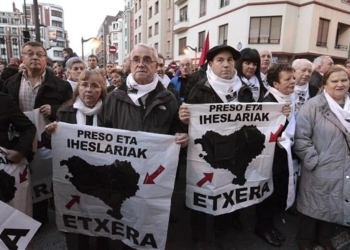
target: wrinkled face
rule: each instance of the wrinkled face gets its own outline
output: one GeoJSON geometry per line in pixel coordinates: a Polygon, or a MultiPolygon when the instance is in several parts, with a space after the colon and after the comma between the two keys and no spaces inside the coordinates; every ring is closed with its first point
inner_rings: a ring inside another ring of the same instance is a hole
{"type": "Polygon", "coordinates": [[[28,45],[23,48],[22,53],[22,60],[25,65],[25,68],[29,71],[44,71],[46,66],[47,61],[46,52],[42,47],[38,46],[39,47],[33,47],[28,45]]]}
{"type": "Polygon", "coordinates": [[[71,69],[68,69],[67,74],[68,72],[68,74],[71,79],[72,80],[76,82],[78,82],[79,77],[82,71],[85,69],[85,65],[82,63],[77,63],[73,64],[71,69]]]}
{"type": "Polygon", "coordinates": [[[119,87],[121,84],[121,76],[117,73],[113,73],[110,75],[111,79],[111,84],[117,87],[119,87]]]}
{"type": "Polygon", "coordinates": [[[245,78],[249,79],[254,75],[257,68],[257,64],[252,62],[246,61],[245,60],[242,64],[242,72],[245,78]]]}
{"type": "Polygon", "coordinates": [[[270,66],[272,62],[272,56],[270,51],[265,50],[260,52],[261,64],[261,69],[267,70],[270,66]]]}
{"type": "Polygon", "coordinates": [[[157,61],[157,73],[162,79],[165,73],[165,67],[164,60],[162,58],[158,58],[157,61]]]}
{"type": "Polygon", "coordinates": [[[53,67],[55,73],[57,74],[61,73],[63,68],[62,65],[61,65],[57,63],[55,63],[53,67]]]}
{"type": "Polygon", "coordinates": [[[296,83],[296,85],[297,85],[301,86],[306,84],[310,80],[312,72],[312,65],[309,63],[305,62],[301,62],[301,63],[299,68],[295,70],[294,75],[296,83]]]}
{"type": "Polygon", "coordinates": [[[293,93],[295,85],[295,79],[293,73],[295,72],[291,71],[281,71],[279,74],[279,82],[275,82],[274,80],[273,84],[274,88],[278,90],[281,93],[285,95],[289,95],[292,93],[293,93]]]}
{"type": "Polygon", "coordinates": [[[325,91],[337,102],[341,102],[343,101],[345,96],[349,89],[350,84],[349,81],[349,76],[345,71],[341,71],[339,72],[335,72],[330,75],[326,82],[325,87],[325,91]]]}
{"type": "Polygon", "coordinates": [[[95,69],[96,68],[98,63],[96,58],[94,57],[89,57],[88,60],[88,64],[91,69],[95,69]]]}
{"type": "Polygon", "coordinates": [[[91,77],[91,78],[87,80],[83,80],[79,82],[79,96],[85,106],[90,107],[94,107],[95,105],[101,97],[101,89],[102,91],[101,85],[105,83],[99,83],[96,78],[97,77],[91,77]]]}
{"type": "Polygon", "coordinates": [[[232,79],[235,73],[235,69],[234,68],[235,64],[235,60],[233,58],[232,54],[228,51],[222,51],[221,53],[217,54],[209,64],[214,74],[219,77],[227,80],[232,79]]]}
{"type": "Polygon", "coordinates": [[[132,53],[131,64],[131,73],[134,79],[138,84],[143,85],[151,83],[156,72],[157,64],[156,59],[152,50],[148,48],[140,46],[139,46],[135,48],[134,49],[132,53]]]}
{"type": "Polygon", "coordinates": [[[107,64],[106,66],[106,70],[107,74],[109,74],[113,68],[114,67],[113,64],[107,64]]]}
{"type": "Polygon", "coordinates": [[[329,68],[334,65],[334,63],[332,59],[330,58],[324,58],[321,63],[320,67],[319,68],[319,72],[323,74],[328,71],[329,68]]]}
{"type": "Polygon", "coordinates": [[[10,61],[10,63],[8,64],[12,65],[19,66],[19,64],[18,59],[14,58],[11,58],[10,61]]]}
{"type": "Polygon", "coordinates": [[[183,77],[187,77],[188,76],[192,73],[191,66],[191,61],[187,58],[183,58],[185,59],[180,60],[180,68],[181,74],[183,77]]]}
{"type": "Polygon", "coordinates": [[[68,55],[69,54],[65,51],[62,51],[63,57],[67,57],[68,55]]]}

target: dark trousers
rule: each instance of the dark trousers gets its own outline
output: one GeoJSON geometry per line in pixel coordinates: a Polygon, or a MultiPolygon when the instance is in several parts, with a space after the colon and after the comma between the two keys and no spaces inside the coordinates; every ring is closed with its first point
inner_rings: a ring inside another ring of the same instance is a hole
{"type": "Polygon", "coordinates": [[[256,215],[257,219],[256,223],[255,230],[262,232],[270,229],[274,227],[274,222],[273,224],[275,214],[282,211],[286,208],[286,204],[288,192],[288,181],[289,173],[287,172],[280,173],[282,174],[273,175],[273,184],[274,190],[272,194],[262,202],[256,205],[256,215]]]}
{"type": "Polygon", "coordinates": [[[192,210],[191,209],[190,220],[192,232],[192,240],[195,241],[203,241],[207,239],[208,237],[208,217],[212,217],[214,221],[213,225],[214,233],[214,237],[216,238],[223,237],[227,234],[231,220],[231,214],[226,214],[215,216],[209,215],[203,212],[192,210]]]}
{"type": "Polygon", "coordinates": [[[109,239],[105,237],[96,237],[75,233],[66,233],[66,241],[67,249],[70,250],[108,250],[109,248],[109,242],[108,244],[109,239]],[[91,242],[94,238],[96,241],[95,245],[91,242]],[[92,246],[94,245],[97,247],[92,246]]]}
{"type": "Polygon", "coordinates": [[[332,223],[315,219],[300,213],[299,216],[299,222],[297,234],[296,239],[297,244],[301,247],[305,247],[312,248],[314,245],[316,243],[323,247],[329,246],[333,245],[331,243],[332,223]]]}

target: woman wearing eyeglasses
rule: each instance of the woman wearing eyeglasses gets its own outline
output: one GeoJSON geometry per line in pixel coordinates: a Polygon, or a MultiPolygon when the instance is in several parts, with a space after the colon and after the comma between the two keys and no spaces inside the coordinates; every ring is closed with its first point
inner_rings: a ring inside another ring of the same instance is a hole
{"type": "MultiPolygon", "coordinates": [[[[69,101],[63,104],[59,109],[57,115],[57,120],[60,121],[72,124],[84,125],[97,126],[97,117],[102,107],[102,103],[107,94],[105,79],[98,71],[93,71],[85,70],[79,75],[78,84],[73,94],[73,98],[69,101]]],[[[89,240],[90,236],[73,233],[66,233],[66,242],[68,250],[89,250],[90,248],[89,240]]],[[[108,249],[108,239],[103,237],[98,237],[95,249],[99,249],[103,250],[108,249]]],[[[57,123],[55,122],[46,126],[46,133],[50,134],[57,128],[57,123]]]]}

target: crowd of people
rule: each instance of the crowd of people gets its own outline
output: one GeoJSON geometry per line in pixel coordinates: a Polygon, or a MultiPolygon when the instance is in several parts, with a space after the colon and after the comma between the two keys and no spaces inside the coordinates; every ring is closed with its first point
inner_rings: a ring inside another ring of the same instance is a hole
{"type": "MultiPolygon", "coordinates": [[[[286,209],[289,176],[287,152],[280,144],[282,132],[294,118],[296,123],[293,151],[295,159],[301,163],[300,183],[296,200],[296,206],[299,213],[299,224],[295,241],[301,250],[307,250],[319,246],[326,250],[334,249],[331,242],[331,224],[350,226],[350,100],[349,96],[350,76],[350,58],[342,65],[334,65],[332,58],[328,56],[319,56],[312,62],[304,58],[295,59],[292,63],[272,63],[271,51],[248,48],[238,51],[229,45],[216,45],[206,53],[206,63],[194,70],[190,58],[184,57],[179,61],[177,69],[167,68],[163,56],[152,47],[141,42],[126,56],[122,67],[108,61],[105,68],[99,67],[98,57],[90,54],[87,65],[69,48],[63,49],[64,61],[49,64],[44,46],[36,42],[28,42],[23,46],[21,60],[13,57],[7,67],[0,65],[0,146],[6,149],[6,159],[17,164],[25,157],[30,162],[34,153],[32,142],[35,135],[35,127],[22,112],[38,109],[51,123],[46,126],[47,147],[50,148],[50,137],[57,127],[57,121],[80,125],[96,126],[171,135],[175,135],[176,141],[183,149],[178,157],[186,157],[186,148],[189,142],[188,129],[190,114],[187,104],[229,103],[233,102],[284,103],[282,111],[287,118],[276,144],[272,166],[273,194],[256,205],[256,218],[255,233],[270,245],[280,247],[286,238],[274,225],[274,216],[286,209]],[[10,123],[19,134],[17,139],[12,141],[7,136],[10,123]],[[166,112],[159,112],[158,105],[162,105],[166,112]]],[[[237,230],[242,228],[239,211],[214,217],[214,243],[208,244],[207,213],[191,210],[189,225],[192,230],[193,249],[233,249],[226,240],[229,227],[233,220],[237,230]]],[[[67,249],[90,249],[89,236],[66,232],[67,249]]],[[[48,200],[33,204],[33,218],[45,225],[47,221],[48,200]]],[[[115,249],[106,238],[98,237],[97,249],[115,249]]],[[[133,249],[125,245],[123,249],[133,249]]],[[[0,184],[0,201],[2,192],[0,184]]]]}

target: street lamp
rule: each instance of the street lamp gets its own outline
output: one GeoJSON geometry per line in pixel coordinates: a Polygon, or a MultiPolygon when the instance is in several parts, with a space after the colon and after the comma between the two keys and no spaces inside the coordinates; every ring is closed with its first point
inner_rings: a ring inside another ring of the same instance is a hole
{"type": "Polygon", "coordinates": [[[83,37],[81,37],[82,54],[82,59],[84,62],[84,43],[90,41],[92,39],[94,39],[94,41],[93,41],[96,47],[97,43],[99,43],[98,38],[94,37],[91,37],[87,39],[83,39],[83,37]]]}
{"type": "Polygon", "coordinates": [[[187,54],[188,53],[188,49],[192,49],[191,50],[195,52],[195,65],[194,63],[195,67],[196,70],[197,66],[197,55],[198,49],[199,48],[195,47],[194,48],[188,45],[187,45],[184,47],[188,48],[183,51],[187,54]]]}

